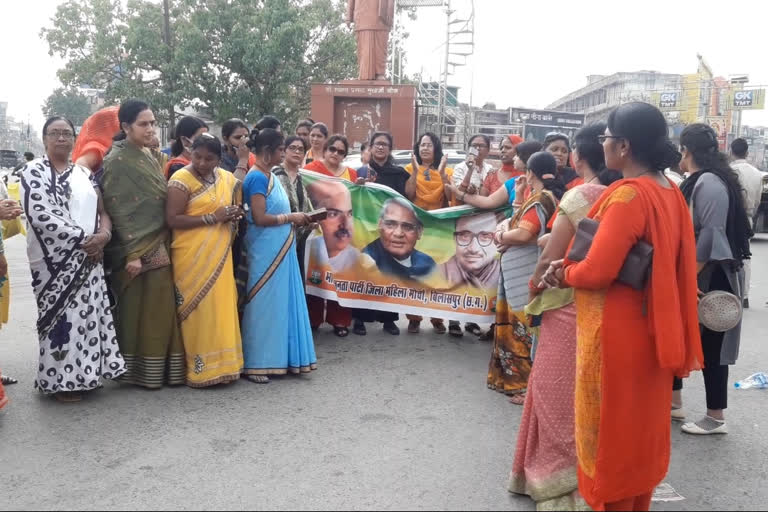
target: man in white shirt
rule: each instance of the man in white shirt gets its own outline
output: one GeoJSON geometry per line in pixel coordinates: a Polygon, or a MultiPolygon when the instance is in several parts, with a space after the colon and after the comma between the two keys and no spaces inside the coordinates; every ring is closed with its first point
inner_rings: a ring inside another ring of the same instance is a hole
{"type": "Polygon", "coordinates": [[[477,156],[468,155],[467,160],[454,167],[452,177],[453,183],[459,190],[466,191],[470,193],[479,193],[487,174],[493,170],[493,166],[489,163],[485,162],[490,150],[490,139],[487,135],[477,134],[472,137],[469,142],[469,152],[477,151],[477,156]],[[469,173],[470,169],[473,169],[469,180],[465,179],[469,173]]]}
{"type": "MultiPolygon", "coordinates": [[[[762,193],[763,173],[746,161],[748,150],[748,144],[744,138],[736,138],[731,145],[731,152],[734,160],[731,165],[738,175],[743,191],[745,208],[751,225],[753,224],[755,216],[760,205],[762,193]]],[[[749,309],[749,295],[751,272],[751,259],[744,262],[745,270],[745,280],[744,307],[749,309]]]]}

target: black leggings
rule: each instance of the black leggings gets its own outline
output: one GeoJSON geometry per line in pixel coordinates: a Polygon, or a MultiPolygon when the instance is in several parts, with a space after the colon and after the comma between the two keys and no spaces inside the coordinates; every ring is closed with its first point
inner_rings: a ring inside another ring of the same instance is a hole
{"type": "MultiPolygon", "coordinates": [[[[727,408],[727,396],[729,369],[728,365],[720,365],[720,357],[724,333],[720,333],[701,327],[702,346],[704,355],[705,367],[703,370],[703,375],[705,384],[707,408],[713,410],[721,410],[727,408]]],[[[675,378],[673,385],[673,390],[681,390],[683,387],[683,380],[675,378]]]]}
{"type": "MultiPolygon", "coordinates": [[[[727,397],[729,370],[729,366],[720,364],[722,345],[725,333],[712,331],[700,325],[701,336],[705,367],[703,373],[705,385],[707,408],[711,410],[721,410],[727,408],[727,397]]],[[[709,290],[725,290],[731,292],[731,288],[725,273],[720,269],[713,271],[709,290]]],[[[675,378],[673,384],[673,391],[681,390],[683,386],[682,380],[675,378]]]]}

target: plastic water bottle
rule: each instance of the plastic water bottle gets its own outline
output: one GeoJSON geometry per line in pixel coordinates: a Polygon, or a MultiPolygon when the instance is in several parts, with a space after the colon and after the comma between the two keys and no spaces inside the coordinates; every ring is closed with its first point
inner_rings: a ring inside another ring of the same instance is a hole
{"type": "Polygon", "coordinates": [[[734,383],[735,388],[740,389],[749,389],[751,388],[764,389],[768,388],[768,375],[762,372],[759,372],[754,374],[743,380],[734,383]]]}

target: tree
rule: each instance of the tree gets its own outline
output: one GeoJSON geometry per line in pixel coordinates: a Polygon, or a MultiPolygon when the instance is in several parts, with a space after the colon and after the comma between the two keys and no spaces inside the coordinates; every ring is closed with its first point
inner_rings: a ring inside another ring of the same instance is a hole
{"type": "Polygon", "coordinates": [[[344,0],[170,0],[170,44],[164,43],[163,5],[145,0],[129,0],[124,8],[122,0],[69,0],[58,8],[51,27],[41,33],[48,40],[50,52],[65,58],[66,64],[58,76],[65,85],[87,84],[106,89],[107,100],[111,102],[130,97],[142,98],[166,113],[158,117],[167,118],[172,107],[204,107],[218,121],[237,116],[253,121],[263,114],[276,114],[288,126],[309,111],[310,83],[335,81],[353,77],[356,71],[356,53],[354,36],[343,24],[344,0]]]}
{"type": "Polygon", "coordinates": [[[42,112],[44,117],[61,116],[68,118],[75,126],[80,126],[90,114],[90,104],[88,98],[74,89],[57,88],[46,100],[42,107],[42,112]]]}

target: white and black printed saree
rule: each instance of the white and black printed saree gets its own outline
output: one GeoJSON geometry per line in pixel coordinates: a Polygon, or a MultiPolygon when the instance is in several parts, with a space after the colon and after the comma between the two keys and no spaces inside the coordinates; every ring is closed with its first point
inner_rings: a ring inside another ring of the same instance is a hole
{"type": "Polygon", "coordinates": [[[21,177],[21,199],[28,225],[27,249],[39,315],[37,325],[40,347],[40,358],[35,387],[44,393],[84,391],[100,387],[102,378],[113,379],[125,372],[125,365],[118,346],[102,264],[90,262],[81,245],[88,236],[95,233],[98,225],[98,196],[88,170],[78,165],[70,165],[66,171],[59,174],[45,157],[31,162],[23,169],[21,177]]]}

